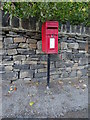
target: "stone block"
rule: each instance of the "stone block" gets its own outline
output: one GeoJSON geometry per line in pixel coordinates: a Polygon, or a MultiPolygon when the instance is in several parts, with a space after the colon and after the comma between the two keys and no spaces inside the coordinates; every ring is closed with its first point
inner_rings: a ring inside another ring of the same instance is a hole
{"type": "Polygon", "coordinates": [[[68,43],[68,48],[73,49],[71,48],[78,49],[79,48],[79,44],[77,43],[68,43]]]}
{"type": "Polygon", "coordinates": [[[41,51],[43,50],[36,50],[36,54],[43,54],[45,53],[41,51]]]}
{"type": "Polygon", "coordinates": [[[8,61],[12,61],[13,60],[13,56],[7,56],[3,55],[2,58],[2,60],[8,61]]]}
{"type": "Polygon", "coordinates": [[[80,58],[79,61],[79,65],[84,65],[88,64],[88,58],[80,58]]]}
{"type": "Polygon", "coordinates": [[[18,53],[22,55],[31,55],[35,54],[35,51],[34,50],[22,49],[17,49],[18,53]]]}
{"type": "Polygon", "coordinates": [[[38,50],[42,50],[42,41],[38,41],[37,44],[37,48],[38,50]]]}
{"type": "Polygon", "coordinates": [[[0,71],[5,71],[5,66],[4,65],[0,65],[0,71]]]}
{"type": "Polygon", "coordinates": [[[2,79],[5,80],[14,80],[18,79],[18,72],[14,72],[10,71],[11,72],[7,72],[3,74],[2,75],[2,79]]]}
{"type": "Polygon", "coordinates": [[[89,48],[88,42],[85,47],[85,51],[87,51],[88,53],[90,46],[89,48]]]}
{"type": "Polygon", "coordinates": [[[40,60],[40,56],[42,55],[38,55],[34,54],[35,55],[31,55],[27,56],[27,60],[30,60],[28,61],[33,60],[40,60]]]}
{"type": "Polygon", "coordinates": [[[29,44],[29,46],[30,50],[38,48],[37,47],[37,45],[35,44],[29,44]]]}
{"type": "Polygon", "coordinates": [[[86,54],[86,51],[84,50],[79,50],[79,53],[86,54]]]}
{"type": "Polygon", "coordinates": [[[25,81],[31,81],[31,78],[24,78],[25,81]]]}
{"type": "Polygon", "coordinates": [[[67,59],[67,55],[66,52],[62,52],[62,60],[63,60],[67,59]]]}
{"type": "Polygon", "coordinates": [[[70,73],[71,71],[71,67],[66,67],[66,71],[70,73]]]}
{"type": "Polygon", "coordinates": [[[85,48],[86,44],[84,43],[80,43],[79,46],[80,51],[81,50],[85,50],[85,48]]]}
{"type": "Polygon", "coordinates": [[[23,48],[28,48],[28,44],[26,43],[20,43],[18,47],[23,48]]]}
{"type": "MultiPolygon", "coordinates": [[[[61,60],[60,55],[62,54],[51,54],[50,56],[50,60],[53,61],[60,61],[61,60]]],[[[47,60],[47,55],[45,55],[46,59],[44,60],[47,60]]]]}
{"type": "Polygon", "coordinates": [[[66,52],[66,58],[69,60],[74,60],[74,55],[72,53],[66,52]]]}
{"type": "Polygon", "coordinates": [[[17,54],[17,50],[15,49],[11,49],[7,50],[7,52],[8,55],[13,55],[17,54]]]}
{"type": "MultiPolygon", "coordinates": [[[[4,40],[3,39],[1,35],[0,36],[0,41],[4,40]]],[[[1,34],[2,34],[2,33],[1,32],[1,34]]]]}
{"type": "Polygon", "coordinates": [[[8,38],[4,38],[4,44],[6,45],[14,43],[13,42],[13,38],[11,37],[6,37],[8,38]]]}
{"type": "Polygon", "coordinates": [[[33,78],[32,81],[35,82],[44,82],[45,83],[47,79],[47,77],[43,77],[39,78],[33,78]]]}
{"type": "Polygon", "coordinates": [[[8,65],[6,66],[10,65],[13,65],[14,64],[13,61],[4,61],[6,60],[2,61],[3,66],[4,65],[8,65]]]}
{"type": "Polygon", "coordinates": [[[77,72],[77,77],[79,77],[79,79],[82,75],[82,73],[79,69],[77,72]]]}
{"type": "Polygon", "coordinates": [[[14,61],[14,64],[21,64],[21,61],[14,61]]]}
{"type": "Polygon", "coordinates": [[[72,70],[76,70],[78,66],[78,63],[75,63],[72,68],[72,70]]]}
{"type": "Polygon", "coordinates": [[[32,44],[38,43],[37,42],[37,40],[33,39],[27,39],[26,42],[32,44]]]}
{"type": "Polygon", "coordinates": [[[60,77],[62,78],[66,78],[70,76],[69,75],[68,72],[64,71],[63,71],[60,77]]]}
{"type": "Polygon", "coordinates": [[[74,54],[78,54],[79,52],[80,51],[76,49],[72,49],[72,53],[74,54]]]}
{"type": "Polygon", "coordinates": [[[6,50],[0,49],[0,55],[7,55],[7,51],[6,50]]]}
{"type": "Polygon", "coordinates": [[[56,62],[56,68],[64,68],[65,66],[66,65],[62,64],[62,62],[56,62]]]}
{"type": "Polygon", "coordinates": [[[54,70],[52,70],[54,71],[50,70],[50,75],[60,74],[56,71],[54,70]]]}
{"type": "Polygon", "coordinates": [[[33,79],[29,78],[24,78],[24,82],[27,83],[31,83],[29,82],[33,79]]]}
{"type": "Polygon", "coordinates": [[[61,42],[61,49],[69,49],[67,47],[67,43],[65,42],[61,42]]]}
{"type": "Polygon", "coordinates": [[[16,37],[15,39],[14,37],[14,42],[17,43],[25,42],[27,40],[25,38],[21,37],[16,37]]]}
{"type": "Polygon", "coordinates": [[[14,64],[13,67],[14,69],[25,70],[29,69],[29,65],[25,64],[24,65],[18,64],[14,64]]]}
{"type": "Polygon", "coordinates": [[[14,44],[9,44],[4,47],[7,49],[16,49],[18,46],[18,44],[16,44],[12,43],[14,44]]]}
{"type": "Polygon", "coordinates": [[[39,65],[37,64],[38,65],[32,64],[30,65],[30,69],[39,69],[44,68],[44,65],[42,64],[39,65]]]}
{"type": "Polygon", "coordinates": [[[73,71],[70,73],[70,77],[76,77],[76,71],[77,70],[73,71]]]}
{"type": "Polygon", "coordinates": [[[81,69],[81,72],[83,76],[87,76],[87,72],[88,73],[87,69],[81,69]]]}
{"type": "Polygon", "coordinates": [[[66,67],[72,67],[73,65],[73,63],[67,62],[65,64],[66,67]]]}
{"type": "Polygon", "coordinates": [[[32,65],[33,64],[37,64],[37,61],[30,61],[24,60],[26,61],[22,61],[22,64],[31,64],[32,65]]]}
{"type": "Polygon", "coordinates": [[[72,52],[72,49],[67,49],[67,52],[70,53],[72,52]]]}
{"type": "Polygon", "coordinates": [[[47,73],[45,72],[41,72],[43,73],[37,73],[35,74],[35,78],[37,78],[46,77],[47,75],[47,73]]]}
{"type": "Polygon", "coordinates": [[[0,42],[0,49],[4,48],[3,47],[3,44],[1,40],[0,42]]]}
{"type": "Polygon", "coordinates": [[[41,72],[47,72],[47,68],[41,68],[43,69],[38,69],[38,73],[41,72]]]}
{"type": "Polygon", "coordinates": [[[20,73],[20,78],[33,78],[33,71],[31,70],[21,70],[20,73]]]}
{"type": "Polygon", "coordinates": [[[47,61],[39,61],[38,63],[40,64],[47,65],[47,61]]]}
{"type": "Polygon", "coordinates": [[[11,66],[5,66],[5,71],[12,71],[13,67],[11,66]]]}
{"type": "Polygon", "coordinates": [[[14,56],[13,57],[14,62],[15,61],[19,61],[27,59],[26,58],[26,56],[24,55],[16,55],[14,56]]]}
{"type": "Polygon", "coordinates": [[[50,78],[52,79],[56,79],[60,77],[59,75],[51,75],[50,78]]]}

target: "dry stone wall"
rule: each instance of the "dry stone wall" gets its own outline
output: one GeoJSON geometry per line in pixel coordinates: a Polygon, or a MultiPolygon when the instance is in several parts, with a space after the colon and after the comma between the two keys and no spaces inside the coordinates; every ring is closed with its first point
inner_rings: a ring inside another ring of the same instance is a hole
{"type": "MultiPolygon", "coordinates": [[[[28,81],[26,80],[38,81],[42,81],[46,80],[47,76],[47,56],[46,54],[42,52],[42,47],[41,34],[39,31],[38,33],[29,31],[27,30],[15,30],[11,29],[5,30],[7,29],[3,29],[2,32],[2,38],[0,38],[0,55],[2,56],[2,60],[0,62],[0,68],[1,72],[0,73],[2,76],[2,80],[10,81],[22,79],[28,81]]],[[[88,43],[89,35],[71,34],[70,32],[69,34],[65,33],[59,33],[58,36],[59,36],[58,41],[58,54],[52,54],[50,60],[51,58],[50,71],[50,76],[51,80],[58,80],[68,78],[66,79],[78,78],[87,78],[88,76],[88,72],[87,74],[88,68],[88,43]]]]}

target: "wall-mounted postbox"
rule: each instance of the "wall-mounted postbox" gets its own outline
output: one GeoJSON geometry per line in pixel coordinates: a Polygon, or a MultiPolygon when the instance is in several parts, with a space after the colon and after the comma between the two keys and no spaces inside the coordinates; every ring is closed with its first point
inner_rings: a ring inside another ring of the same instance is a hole
{"type": "Polygon", "coordinates": [[[42,24],[42,51],[48,54],[58,53],[58,22],[56,21],[46,21],[46,22],[42,24]]]}

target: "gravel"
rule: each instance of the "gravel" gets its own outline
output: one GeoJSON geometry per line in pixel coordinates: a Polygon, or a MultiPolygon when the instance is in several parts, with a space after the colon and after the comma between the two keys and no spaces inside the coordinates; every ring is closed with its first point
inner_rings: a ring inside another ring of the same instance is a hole
{"type": "MultiPolygon", "coordinates": [[[[50,86],[50,87],[47,91],[46,86],[46,81],[42,82],[34,82],[30,81],[27,83],[26,83],[22,80],[18,80],[11,84],[8,82],[2,82],[2,117],[5,118],[27,118],[54,118],[69,117],[73,115],[73,117],[77,117],[77,112],[83,111],[83,110],[88,108],[88,87],[87,89],[88,80],[83,80],[82,84],[81,82],[80,84],[78,80],[71,81],[71,82],[67,80],[68,81],[61,81],[63,82],[57,81],[51,81],[50,86]],[[17,90],[9,93],[8,92],[10,88],[10,86],[16,86],[17,90]],[[85,88],[82,88],[83,84],[87,84],[85,88]],[[30,102],[31,102],[35,103],[31,106],[30,107],[30,102]],[[76,112],[76,116],[74,115],[76,112]],[[73,111],[73,114],[69,114],[72,113],[73,111]],[[77,86],[78,84],[78,88],[77,86]]],[[[87,116],[87,112],[83,112],[84,114],[79,117],[82,117],[87,116]]]]}

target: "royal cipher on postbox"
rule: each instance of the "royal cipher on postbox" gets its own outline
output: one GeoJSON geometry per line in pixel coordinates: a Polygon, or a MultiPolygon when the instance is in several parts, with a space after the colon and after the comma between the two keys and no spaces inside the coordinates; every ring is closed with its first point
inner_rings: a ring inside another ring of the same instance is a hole
{"type": "Polygon", "coordinates": [[[42,26],[42,51],[46,53],[47,54],[51,54],[58,53],[58,22],[56,21],[47,21],[43,23],[42,26]]]}

